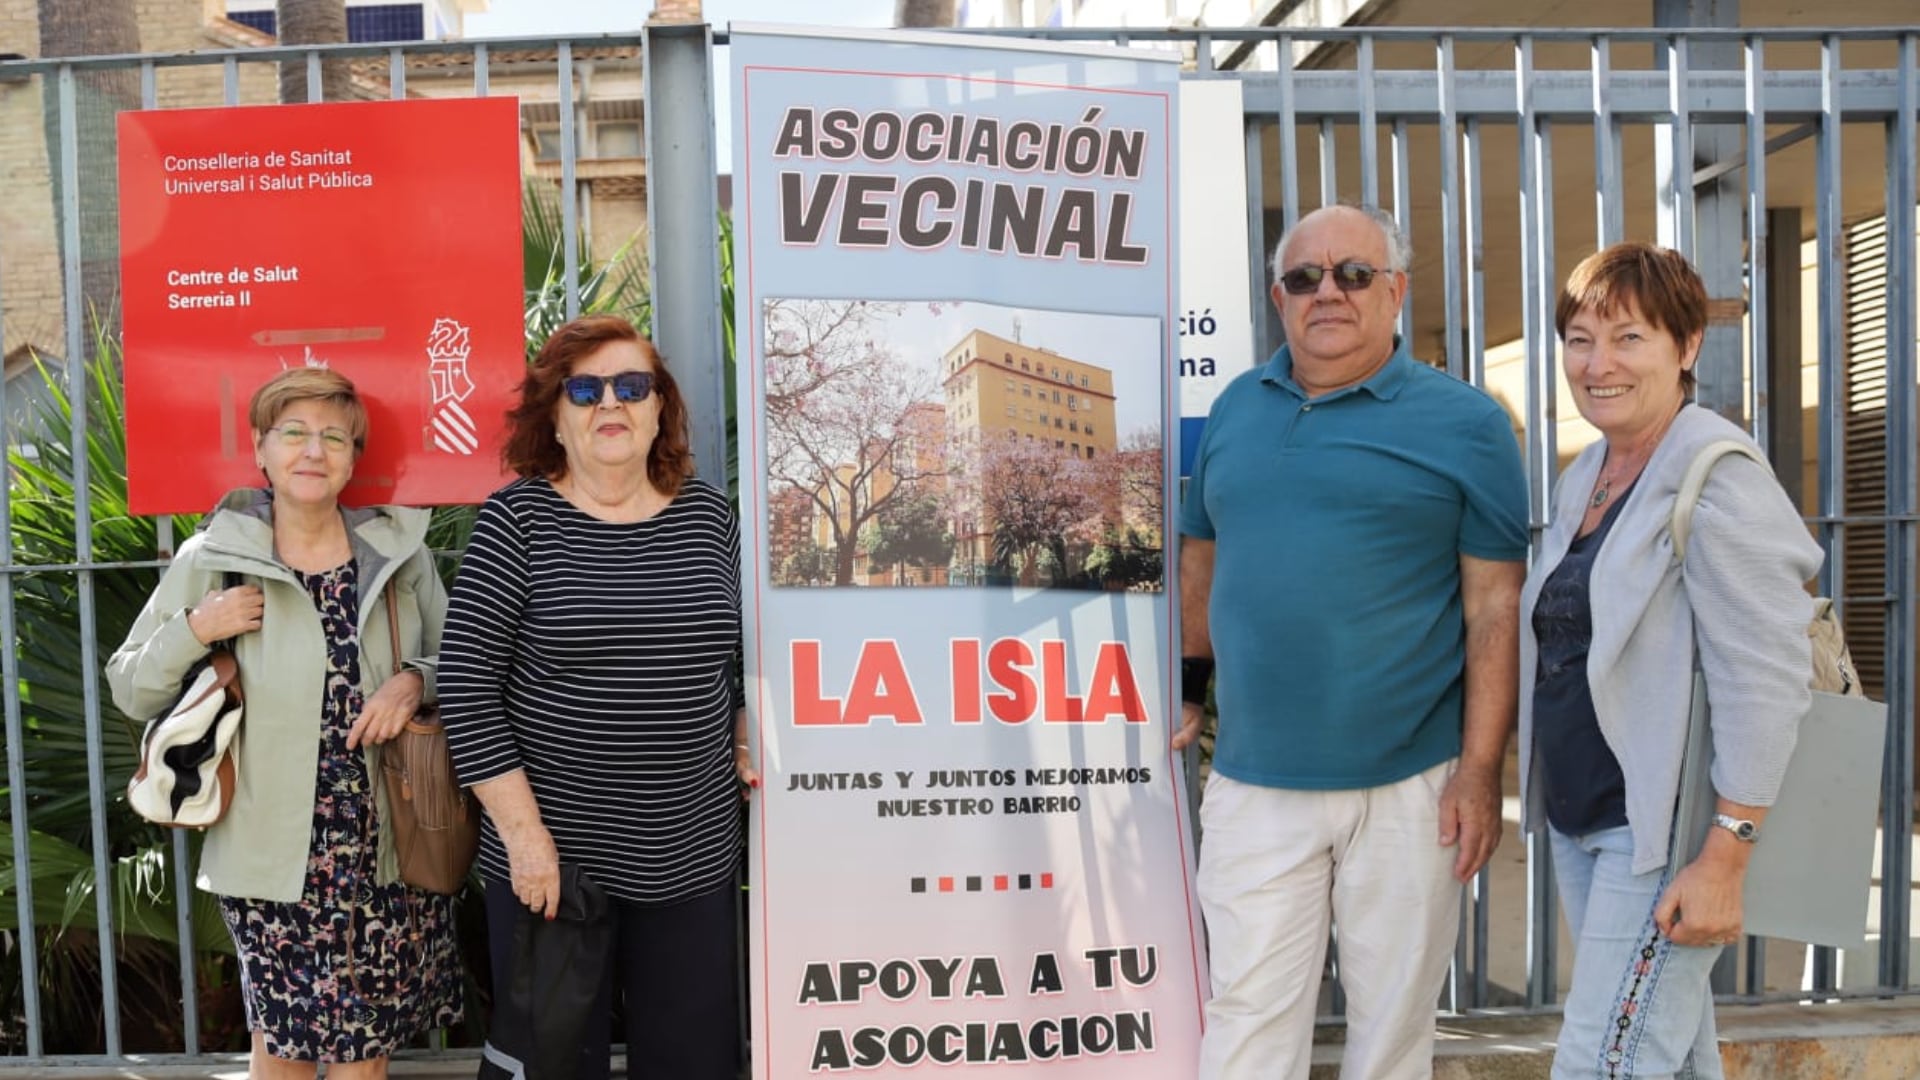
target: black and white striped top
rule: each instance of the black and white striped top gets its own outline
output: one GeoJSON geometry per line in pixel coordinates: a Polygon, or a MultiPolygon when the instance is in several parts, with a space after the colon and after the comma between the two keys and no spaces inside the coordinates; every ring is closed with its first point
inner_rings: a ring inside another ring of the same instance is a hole
{"type": "MultiPolygon", "coordinates": [[[[577,862],[617,900],[669,903],[701,894],[728,882],[738,859],[741,813],[733,756],[733,716],[741,701],[733,672],[741,635],[737,520],[724,495],[693,478],[667,507],[643,523],[604,523],[573,506],[544,479],[519,480],[495,492],[481,508],[450,602],[439,657],[437,687],[457,773],[469,786],[523,768],[563,862],[577,862]]],[[[483,831],[479,865],[488,880],[508,880],[506,852],[489,820],[483,831]]]]}

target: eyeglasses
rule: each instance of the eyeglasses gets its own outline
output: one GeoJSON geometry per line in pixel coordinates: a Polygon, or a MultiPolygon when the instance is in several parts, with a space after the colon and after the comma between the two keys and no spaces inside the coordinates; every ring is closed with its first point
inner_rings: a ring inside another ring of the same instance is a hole
{"type": "Polygon", "coordinates": [[[1292,267],[1280,275],[1280,283],[1288,294],[1298,296],[1310,295],[1317,292],[1324,277],[1331,271],[1335,287],[1343,293],[1361,291],[1369,288],[1376,275],[1384,272],[1367,263],[1359,261],[1345,261],[1333,266],[1305,265],[1292,267]]]}
{"type": "Polygon", "coordinates": [[[267,429],[276,436],[284,447],[304,449],[315,437],[319,440],[325,452],[332,454],[343,454],[355,447],[355,441],[347,431],[333,427],[314,431],[299,423],[288,423],[267,429]]]}
{"type": "Polygon", "coordinates": [[[648,371],[630,370],[607,376],[581,375],[571,376],[564,380],[563,387],[568,400],[579,407],[592,407],[602,402],[605,387],[611,386],[617,401],[623,403],[637,403],[645,400],[653,390],[655,373],[648,371]]]}

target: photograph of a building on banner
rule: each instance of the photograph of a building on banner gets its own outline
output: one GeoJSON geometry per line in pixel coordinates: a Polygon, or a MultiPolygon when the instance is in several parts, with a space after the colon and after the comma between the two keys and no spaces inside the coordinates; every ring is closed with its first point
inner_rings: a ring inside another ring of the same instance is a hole
{"type": "Polygon", "coordinates": [[[1164,450],[1159,410],[1162,375],[1159,321],[1140,317],[1054,312],[972,303],[776,298],[763,302],[768,462],[767,541],[771,579],[776,586],[949,586],[986,585],[1158,591],[1163,583],[1164,450]]]}
{"type": "Polygon", "coordinates": [[[752,751],[765,777],[751,807],[752,1075],[762,1080],[842,1074],[905,1076],[946,1068],[1021,1066],[1037,1076],[1178,1080],[1195,1074],[1206,979],[1181,762],[1172,750],[1175,642],[1168,489],[1178,428],[1175,251],[1176,62],[1116,49],[738,26],[732,28],[743,587],[752,751]]]}

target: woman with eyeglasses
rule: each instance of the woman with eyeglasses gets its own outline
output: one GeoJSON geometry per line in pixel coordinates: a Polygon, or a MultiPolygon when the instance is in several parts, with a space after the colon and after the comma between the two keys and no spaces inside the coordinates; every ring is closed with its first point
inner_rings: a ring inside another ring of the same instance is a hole
{"type": "Polygon", "coordinates": [[[1564,472],[1521,599],[1520,763],[1524,828],[1550,836],[1556,881],[1575,944],[1573,971],[1552,1073],[1556,1080],[1621,1077],[1720,1077],[1710,974],[1723,949],[1741,938],[1745,871],[1809,707],[1811,597],[1803,590],[1823,555],[1744,430],[1690,400],[1708,317],[1706,288],[1696,270],[1677,251],[1622,242],[1576,265],[1560,294],[1556,313],[1565,379],[1580,413],[1601,435],[1564,472]],[[1670,846],[1696,839],[1672,835],[1696,670],[1708,694],[1716,813],[1699,853],[1670,875],[1670,846]],[[1724,440],[1754,451],[1718,459],[1699,494],[1682,559],[1669,530],[1685,476],[1702,451],[1724,440]]]}
{"type": "Polygon", "coordinates": [[[206,834],[197,883],[215,895],[238,952],[254,1080],[313,1077],[321,1061],[332,1078],[384,1078],[389,1056],[423,1032],[460,1022],[462,973],[453,933],[451,898],[415,890],[399,882],[380,774],[381,745],[397,735],[422,701],[434,698],[434,667],[446,598],[425,543],[429,512],[401,507],[343,508],[338,500],[368,439],[368,413],[350,380],[328,369],[303,367],[282,372],[257,389],[248,408],[255,458],[268,487],[231,491],[181,547],[106,670],[115,703],[130,717],[148,718],[170,707],[188,671],[217,642],[231,641],[246,702],[238,783],[229,810],[206,834]],[[403,665],[394,671],[393,625],[403,665]]]}
{"type": "Polygon", "coordinates": [[[503,461],[519,478],[493,494],[481,508],[453,593],[441,655],[440,696],[457,771],[488,811],[480,846],[496,989],[513,984],[514,926],[524,911],[553,919],[560,908],[560,864],[574,865],[610,899],[617,941],[581,1044],[577,1077],[608,1076],[609,1022],[616,986],[625,1006],[628,1076],[686,1080],[731,1080],[738,1072],[736,870],[740,857],[740,798],[759,781],[747,758],[737,660],[741,637],[738,522],[726,496],[694,475],[685,404],[653,345],[622,318],[591,315],[555,330],[530,365],[509,418],[503,461]]]}

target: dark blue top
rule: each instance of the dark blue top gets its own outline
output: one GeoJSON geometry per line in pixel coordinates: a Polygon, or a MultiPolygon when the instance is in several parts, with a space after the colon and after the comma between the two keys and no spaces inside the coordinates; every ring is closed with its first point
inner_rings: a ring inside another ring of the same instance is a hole
{"type": "Polygon", "coordinates": [[[1630,485],[1613,503],[1592,533],[1574,538],[1566,554],[1543,584],[1533,615],[1533,627],[1538,640],[1538,663],[1534,694],[1534,737],[1549,824],[1564,835],[1576,836],[1628,824],[1622,768],[1599,729],[1588,679],[1587,657],[1592,635],[1590,580],[1592,566],[1621,509],[1633,491],[1630,485]]]}
{"type": "Polygon", "coordinates": [[[1527,494],[1518,442],[1506,412],[1488,394],[1413,359],[1402,343],[1384,367],[1365,382],[1311,399],[1295,381],[1288,349],[1233,381],[1216,401],[1201,439],[1179,519],[1181,533],[1215,543],[1209,623],[1217,670],[1215,689],[1221,720],[1213,768],[1241,782],[1281,788],[1358,789],[1399,781],[1460,753],[1465,642],[1459,558],[1520,561],[1527,552],[1527,494]]]}

